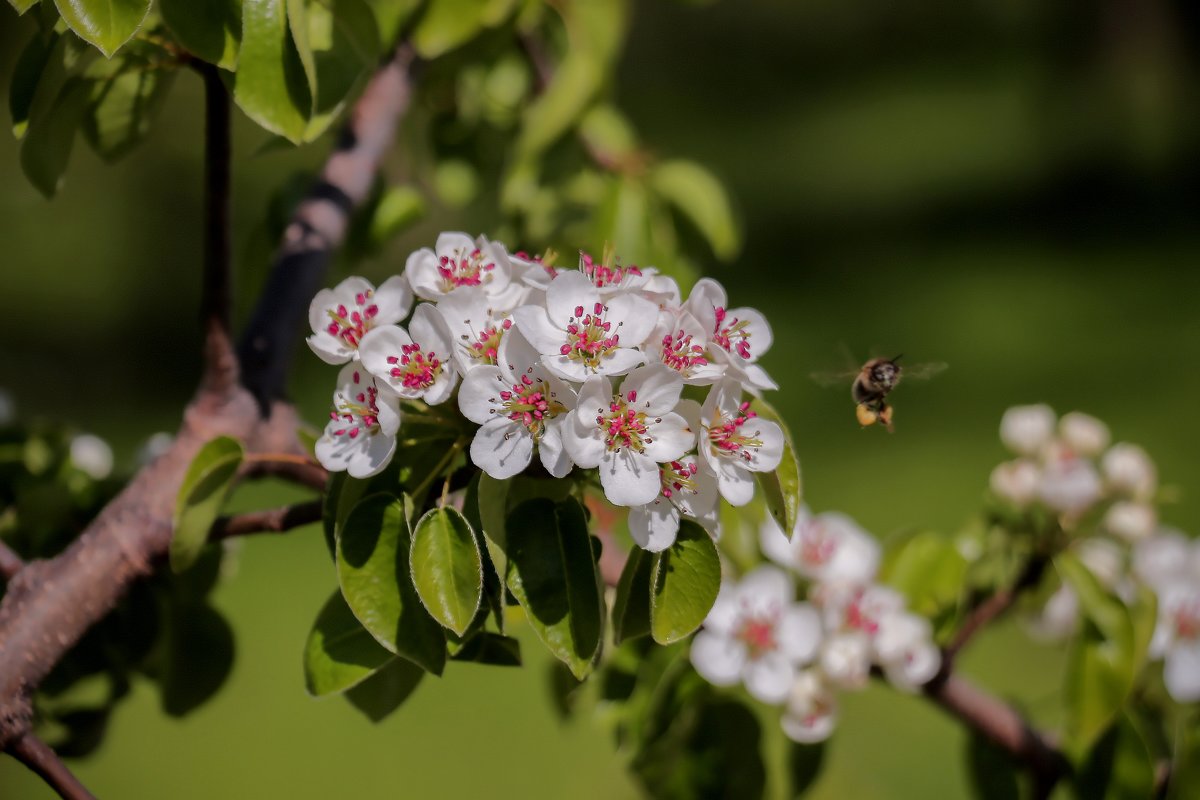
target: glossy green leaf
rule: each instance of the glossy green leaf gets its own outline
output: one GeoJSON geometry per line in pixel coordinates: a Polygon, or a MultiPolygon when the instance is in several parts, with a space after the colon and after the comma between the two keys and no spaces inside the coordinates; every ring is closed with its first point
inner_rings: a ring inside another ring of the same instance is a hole
{"type": "MultiPolygon", "coordinates": [[[[502,635],[505,631],[506,623],[504,613],[507,592],[503,582],[506,570],[503,550],[486,535],[480,508],[480,484],[486,473],[479,471],[473,475],[464,494],[463,513],[474,533],[482,556],[484,577],[483,589],[488,605],[493,612],[496,626],[502,635]],[[496,556],[502,560],[499,566],[496,562],[496,556]]],[[[489,526],[503,525],[504,509],[504,498],[501,494],[499,513],[489,508],[489,526]]],[[[502,492],[507,492],[507,482],[495,481],[489,478],[489,504],[495,506],[495,484],[499,484],[502,492]]],[[[502,538],[503,531],[502,526],[499,534],[502,538]]]]}
{"type": "Polygon", "coordinates": [[[198,707],[211,698],[223,684],[232,670],[234,655],[234,641],[232,629],[222,615],[206,603],[186,603],[172,603],[168,616],[161,700],[163,711],[170,716],[182,716],[198,707]]]}
{"type": "Polygon", "coordinates": [[[312,696],[322,696],[342,692],[360,683],[395,658],[360,624],[344,600],[340,591],[335,590],[318,615],[309,634],[304,650],[304,665],[306,688],[312,696]]]}
{"type": "Polygon", "coordinates": [[[240,108],[259,125],[296,143],[304,139],[313,100],[300,61],[289,32],[284,0],[256,0],[243,3],[242,40],[234,86],[234,98],[240,108]]]}
{"type": "Polygon", "coordinates": [[[374,16],[365,0],[288,0],[289,23],[299,55],[308,75],[312,105],[304,138],[309,142],[321,135],[340,114],[350,97],[375,69],[380,55],[380,37],[374,16]],[[303,7],[302,20],[293,15],[293,11],[303,7]],[[306,50],[312,66],[311,74],[306,63],[306,50]],[[299,31],[303,27],[308,28],[302,36],[299,31]]]}
{"type": "Polygon", "coordinates": [[[1062,578],[1077,594],[1084,617],[1081,629],[1069,648],[1064,688],[1066,749],[1077,762],[1087,754],[1096,740],[1113,722],[1132,688],[1141,656],[1136,652],[1137,638],[1129,610],[1120,599],[1112,595],[1072,553],[1066,551],[1055,559],[1055,566],[1062,578]]]}
{"type": "Polygon", "coordinates": [[[491,0],[431,0],[412,34],[412,43],[418,54],[427,59],[433,59],[468,42],[485,28],[485,15],[491,0]]]}
{"type": "Polygon", "coordinates": [[[13,133],[19,139],[23,137],[27,129],[35,98],[44,78],[48,84],[53,80],[53,75],[47,75],[47,71],[64,73],[61,56],[56,61],[52,57],[60,47],[58,33],[48,36],[34,35],[26,45],[13,68],[13,72],[9,87],[9,108],[12,119],[13,133]]]}
{"type": "Polygon", "coordinates": [[[793,532],[803,503],[800,467],[789,426],[780,414],[768,403],[760,398],[752,398],[751,408],[759,417],[777,423],[784,435],[783,454],[779,465],[774,471],[755,473],[759,485],[763,490],[769,511],[790,539],[793,532]]]}
{"type": "Polygon", "coordinates": [[[978,800],[1017,800],[1021,797],[1019,777],[1023,765],[1015,761],[1008,753],[981,734],[974,733],[968,737],[966,758],[968,775],[970,779],[974,797],[978,800]]]}
{"type": "Polygon", "coordinates": [[[615,107],[605,104],[599,104],[590,109],[580,121],[580,134],[592,152],[600,154],[600,158],[605,162],[615,164],[620,163],[635,153],[638,146],[637,136],[631,124],[615,107]]]}
{"type": "Polygon", "coordinates": [[[341,525],[337,538],[337,571],[344,599],[360,623],[385,648],[414,662],[430,672],[441,675],[446,657],[445,637],[441,627],[426,611],[419,599],[410,579],[409,554],[411,539],[403,501],[388,494],[375,494],[358,502],[341,525]]]}
{"type": "Polygon", "coordinates": [[[371,0],[369,6],[374,14],[380,38],[381,47],[385,49],[394,46],[403,26],[421,5],[423,0],[371,0]]]}
{"type": "Polygon", "coordinates": [[[370,223],[370,237],[373,244],[380,247],[423,218],[427,212],[427,205],[420,190],[411,185],[400,185],[388,189],[383,195],[376,207],[370,223]]]}
{"type": "Polygon", "coordinates": [[[229,437],[217,437],[204,445],[190,464],[177,496],[174,518],[174,532],[169,551],[170,562],[173,570],[179,573],[194,563],[208,539],[209,531],[225,503],[233,487],[236,474],[244,458],[244,451],[240,442],[229,437]]]}
{"type": "Polygon", "coordinates": [[[532,499],[517,506],[509,516],[506,524],[507,582],[509,589],[525,611],[533,630],[553,654],[566,664],[576,678],[581,680],[591,672],[603,635],[603,605],[584,512],[578,502],[571,500],[556,504],[547,499],[532,499]]]}
{"type": "Polygon", "coordinates": [[[956,604],[964,588],[968,564],[952,540],[933,531],[922,531],[908,538],[901,547],[886,559],[883,571],[883,581],[906,596],[909,607],[919,614],[931,617],[956,604]]]}
{"type": "Polygon", "coordinates": [[[654,556],[636,545],[629,553],[618,584],[612,610],[612,619],[614,644],[619,645],[624,641],[650,633],[650,606],[651,584],[654,560],[654,556]]]}
{"type": "Polygon", "coordinates": [[[664,161],[652,169],[649,178],[654,190],[687,218],[704,237],[716,256],[723,261],[731,261],[741,248],[740,232],[723,186],[709,171],[694,162],[680,160],[664,161]]]}
{"type": "Polygon", "coordinates": [[[395,658],[361,682],[347,690],[344,695],[349,702],[373,722],[378,723],[399,708],[417,688],[425,673],[420,667],[403,658],[395,658]]]}
{"type": "Polygon", "coordinates": [[[822,741],[814,743],[804,743],[788,742],[788,770],[790,782],[790,797],[801,797],[809,790],[819,777],[823,766],[826,750],[826,742],[822,741]]]}
{"type": "Polygon", "coordinates": [[[201,59],[227,70],[236,69],[242,32],[242,10],[243,0],[159,0],[159,10],[165,23],[180,44],[187,50],[201,59]]]}
{"type": "Polygon", "coordinates": [[[651,635],[658,644],[668,644],[683,639],[699,627],[714,604],[721,583],[721,567],[716,547],[708,533],[698,524],[686,519],[681,521],[676,541],[672,546],[653,556],[650,608],[651,635]]]}
{"type": "Polygon", "coordinates": [[[89,85],[81,79],[73,77],[64,84],[47,112],[32,119],[21,144],[20,161],[23,172],[32,184],[47,198],[53,197],[60,188],[74,142],[75,133],[80,125],[88,103],[89,85]]]}
{"type": "Polygon", "coordinates": [[[1080,800],[1139,800],[1155,796],[1155,769],[1154,760],[1145,742],[1131,719],[1122,713],[1116,721],[1095,744],[1074,777],[1072,784],[1080,800]]]}
{"type": "Polygon", "coordinates": [[[481,555],[473,531],[464,516],[454,508],[447,507],[428,511],[415,525],[411,549],[410,565],[413,583],[422,602],[437,621],[460,636],[464,634],[474,618],[482,597],[483,576],[481,555]]]}
{"type": "Polygon", "coordinates": [[[41,0],[9,0],[10,3],[17,12],[22,15],[41,0]]]}
{"type": "Polygon", "coordinates": [[[522,666],[520,643],[517,639],[499,634],[483,631],[473,636],[452,656],[452,660],[498,666],[522,666]]]}
{"type": "Polygon", "coordinates": [[[127,56],[123,52],[122,58],[99,63],[84,74],[92,83],[87,112],[84,117],[83,132],[96,153],[106,161],[113,161],[128,153],[145,137],[154,118],[162,107],[175,75],[174,70],[156,69],[149,59],[127,56]]]}
{"type": "Polygon", "coordinates": [[[110,57],[133,36],[149,12],[152,0],[54,0],[57,9],[72,31],[82,39],[96,46],[106,57],[110,57]]]}

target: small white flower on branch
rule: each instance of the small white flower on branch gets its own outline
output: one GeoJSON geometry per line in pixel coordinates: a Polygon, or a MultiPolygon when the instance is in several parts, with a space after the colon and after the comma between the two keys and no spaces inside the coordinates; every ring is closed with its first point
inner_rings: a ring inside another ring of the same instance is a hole
{"type": "Polygon", "coordinates": [[[1018,455],[1035,456],[1053,437],[1055,425],[1055,413],[1049,406],[1042,404],[1010,407],[1003,415],[1000,427],[1000,438],[1009,449],[1018,455]]]}
{"type": "Polygon", "coordinates": [[[346,471],[354,478],[367,478],[383,470],[393,457],[401,420],[397,397],[386,391],[381,391],[375,379],[356,362],[344,366],[338,377],[338,385],[333,397],[333,409],[323,435],[315,444],[315,456],[328,471],[346,471]]]}
{"type": "Polygon", "coordinates": [[[452,342],[450,331],[432,304],[420,304],[414,313],[408,330],[396,325],[391,325],[371,331],[364,339],[360,349],[362,364],[378,379],[380,386],[405,399],[422,400],[431,405],[440,404],[449,398],[457,383],[457,372],[451,356],[452,342]]]}
{"type": "Polygon", "coordinates": [[[358,359],[359,346],[368,332],[375,328],[400,322],[410,311],[413,298],[408,282],[401,276],[393,276],[376,289],[364,278],[351,276],[345,279],[332,289],[324,289],[318,292],[310,304],[309,320],[313,333],[306,341],[315,354],[327,363],[335,365],[358,359]]]}

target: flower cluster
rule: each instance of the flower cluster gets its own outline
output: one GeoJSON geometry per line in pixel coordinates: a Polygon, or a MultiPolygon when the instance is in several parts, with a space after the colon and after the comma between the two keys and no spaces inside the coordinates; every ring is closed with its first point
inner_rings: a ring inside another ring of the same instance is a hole
{"type": "Polygon", "coordinates": [[[863,689],[874,667],[878,667],[896,687],[912,692],[935,676],[941,664],[940,652],[934,643],[929,621],[908,611],[902,595],[876,582],[881,550],[873,537],[845,515],[831,512],[814,515],[803,512],[790,539],[772,518],[766,518],[759,533],[762,551],[777,564],[800,576],[806,587],[807,602],[797,602],[792,574],[774,565],[760,566],[739,581],[727,580],[691,649],[691,661],[699,673],[716,686],[743,683],[750,694],[764,703],[785,705],[782,728],[796,742],[815,742],[829,737],[837,720],[837,691],[863,689]]]}
{"type": "MultiPolygon", "coordinates": [[[[1158,488],[1157,467],[1141,447],[1124,442],[1109,446],[1110,433],[1102,421],[1075,411],[1058,419],[1047,405],[1011,407],[1001,421],[1000,438],[1019,458],[999,465],[990,478],[993,493],[1024,511],[1039,503],[1060,515],[1064,527],[1077,533],[1071,550],[1104,587],[1127,602],[1133,601],[1138,583],[1150,588],[1157,598],[1158,620],[1150,646],[1149,657],[1164,660],[1164,682],[1171,695],[1180,702],[1200,701],[1200,543],[1160,523],[1155,501],[1158,488]],[[1093,513],[1098,520],[1095,530],[1078,530],[1079,519],[1093,513]]],[[[1064,583],[1049,597],[1039,616],[1031,622],[1030,631],[1041,639],[1058,640],[1073,634],[1079,624],[1079,600],[1074,590],[1064,583]]]]}
{"type": "Polygon", "coordinates": [[[407,407],[455,402],[464,417],[479,426],[469,449],[471,461],[495,479],[508,479],[529,467],[535,452],[546,473],[563,478],[575,467],[596,470],[608,501],[630,508],[630,529],[639,546],[658,551],[674,543],[681,515],[697,520],[716,536],[719,497],[740,506],[753,498],[755,472],[774,470],[781,460],[785,438],[777,423],[757,417],[745,395],[777,387],[758,362],[773,340],[763,315],[750,308],[730,308],[723,288],[715,280],[700,280],[684,301],[677,283],[653,269],[619,265],[608,253],[599,262],[583,252],[577,270],[555,267],[552,259],[510,253],[502,243],[444,232],[433,249],[420,249],[408,258],[404,272],[376,287],[356,276],[317,294],[310,307],[311,349],[329,364],[343,364],[329,422],[315,449],[323,466],[360,478],[379,473],[392,458],[407,407]]]}

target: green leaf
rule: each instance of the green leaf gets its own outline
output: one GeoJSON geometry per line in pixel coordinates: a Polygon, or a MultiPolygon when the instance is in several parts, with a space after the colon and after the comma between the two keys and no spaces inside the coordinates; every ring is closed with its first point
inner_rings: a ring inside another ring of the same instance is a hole
{"type": "MultiPolygon", "coordinates": [[[[35,97],[47,71],[65,74],[60,53],[57,59],[51,58],[61,46],[58,33],[48,36],[34,35],[22,51],[14,67],[9,89],[9,107],[12,118],[14,136],[19,139],[23,137],[28,127],[35,97]]],[[[46,83],[53,82],[53,75],[48,75],[46,83]]]]}
{"type": "Polygon", "coordinates": [[[84,117],[83,133],[101,159],[111,162],[128,153],[146,136],[152,121],[161,108],[174,78],[175,71],[154,68],[149,60],[123,55],[122,59],[99,63],[84,75],[93,81],[87,112],[84,117]]]}
{"type": "Polygon", "coordinates": [[[47,198],[53,197],[60,188],[74,142],[75,134],[86,110],[89,94],[88,83],[79,78],[72,78],[64,84],[47,112],[31,120],[21,145],[20,161],[23,172],[33,185],[47,198]]]}
{"type": "Polygon", "coordinates": [[[483,576],[481,555],[474,534],[467,520],[454,508],[447,507],[428,511],[417,523],[414,529],[410,560],[412,579],[421,600],[436,620],[460,636],[464,634],[474,618],[482,597],[483,576]]]}
{"type": "Polygon", "coordinates": [[[522,666],[522,661],[519,640],[487,631],[483,631],[468,639],[460,649],[452,656],[452,660],[499,666],[522,666]]]}
{"type": "Polygon", "coordinates": [[[698,524],[686,519],[681,521],[676,541],[672,546],[653,556],[652,589],[650,600],[651,635],[658,644],[668,644],[683,639],[699,627],[714,604],[721,582],[721,567],[716,547],[708,533],[698,524]]]}
{"type": "Polygon", "coordinates": [[[910,608],[919,614],[931,617],[956,604],[963,590],[968,564],[952,540],[931,531],[923,531],[907,539],[901,547],[887,558],[882,573],[883,581],[906,596],[910,608]]]}
{"type": "Polygon", "coordinates": [[[420,667],[403,658],[395,658],[366,679],[346,691],[344,696],[352,705],[363,713],[374,723],[380,722],[400,707],[416,689],[425,673],[420,667]]]}
{"type": "Polygon", "coordinates": [[[209,531],[225,503],[233,486],[235,477],[244,457],[242,445],[237,440],[222,436],[207,442],[199,451],[189,467],[177,496],[174,518],[174,534],[170,544],[169,556],[172,569],[180,573],[194,563],[207,541],[209,531]]]}
{"type": "Polygon", "coordinates": [[[372,0],[369,4],[371,9],[374,14],[380,38],[380,44],[383,49],[388,49],[394,46],[403,26],[411,17],[414,12],[421,6],[422,0],[372,0]]]}
{"type": "Polygon", "coordinates": [[[375,246],[382,246],[425,216],[427,208],[423,195],[415,186],[402,185],[389,188],[383,195],[376,207],[370,223],[370,239],[375,246]]]}
{"type": "Polygon", "coordinates": [[[318,615],[310,632],[305,646],[304,661],[306,688],[311,695],[318,697],[342,692],[360,683],[396,657],[381,646],[358,621],[344,600],[340,591],[335,590],[318,615]]]}
{"type": "Polygon", "coordinates": [[[1064,688],[1066,749],[1076,762],[1084,758],[1098,737],[1111,725],[1133,686],[1137,668],[1144,656],[1137,654],[1137,637],[1129,610],[1120,599],[1109,593],[1089,570],[1070,551],[1059,555],[1054,562],[1061,577],[1077,594],[1084,619],[1082,629],[1069,648],[1064,688]]]}
{"type": "Polygon", "coordinates": [[[315,139],[336,119],[352,91],[376,64],[379,55],[380,39],[374,16],[363,0],[287,0],[287,17],[294,45],[308,84],[311,105],[304,137],[307,142],[315,139]]]}
{"type": "Polygon", "coordinates": [[[1073,783],[1077,796],[1083,800],[1139,800],[1155,796],[1155,765],[1149,749],[1136,727],[1127,715],[1121,714],[1114,725],[1098,740],[1074,777],[1073,783]]]}
{"type": "Polygon", "coordinates": [[[751,400],[751,408],[758,416],[778,424],[784,436],[783,454],[779,465],[774,471],[755,473],[760,486],[763,490],[769,511],[789,538],[792,536],[802,504],[802,483],[799,463],[789,427],[781,415],[768,403],[759,397],[751,400]]]}
{"type": "Polygon", "coordinates": [[[411,539],[403,501],[388,494],[376,494],[359,501],[347,516],[338,533],[336,557],[338,576],[345,601],[360,623],[384,647],[437,675],[442,673],[446,658],[445,636],[441,627],[426,611],[419,599],[410,579],[409,555],[411,539]]]}
{"type": "Polygon", "coordinates": [[[294,143],[300,143],[304,138],[312,105],[312,99],[300,60],[289,33],[284,0],[255,0],[243,3],[242,41],[234,88],[234,100],[250,118],[269,131],[282,135],[294,143]]]}
{"type": "Polygon", "coordinates": [[[110,57],[133,36],[149,12],[152,0],[54,0],[60,14],[74,33],[81,38],[97,47],[106,57],[110,57]]]}
{"type": "Polygon", "coordinates": [[[650,633],[650,595],[654,556],[636,545],[629,553],[617,587],[612,613],[614,644],[619,645],[623,642],[650,633]]]}
{"type": "Polygon", "coordinates": [[[9,0],[10,3],[19,14],[22,15],[40,1],[38,0],[9,0]]]}
{"type": "Polygon", "coordinates": [[[723,261],[731,261],[741,248],[740,232],[723,186],[710,172],[694,162],[679,160],[661,162],[650,171],[649,181],[655,191],[686,217],[705,238],[715,255],[723,261]]]}
{"type": "Polygon", "coordinates": [[[552,653],[566,664],[576,678],[581,680],[589,674],[600,648],[603,631],[603,603],[584,512],[578,502],[571,500],[556,504],[547,499],[532,499],[521,504],[509,515],[506,527],[507,583],[510,590],[525,611],[535,632],[552,653]]]}
{"type": "Polygon", "coordinates": [[[1200,796],[1200,712],[1194,708],[1180,721],[1178,738],[1175,742],[1167,800],[1190,800],[1200,796]]]}
{"type": "Polygon", "coordinates": [[[788,746],[788,767],[790,782],[790,797],[799,797],[806,793],[816,781],[824,764],[826,741],[812,743],[802,743],[790,742],[788,746]]]}
{"type": "Polygon", "coordinates": [[[164,22],[177,40],[185,49],[205,61],[231,71],[237,67],[239,46],[242,34],[243,0],[159,0],[159,8],[164,22]]]}
{"type": "Polygon", "coordinates": [[[234,642],[232,629],[222,615],[206,603],[172,603],[168,615],[166,642],[166,659],[163,672],[161,701],[164,713],[176,717],[183,716],[206,702],[223,684],[231,672],[234,658],[234,642]]]}
{"type": "Polygon", "coordinates": [[[425,59],[433,59],[469,41],[484,29],[485,21],[484,15],[490,0],[431,0],[412,34],[412,43],[418,54],[425,59]]]}
{"type": "Polygon", "coordinates": [[[968,771],[974,796],[978,800],[1017,800],[1021,797],[1019,775],[1024,766],[1014,761],[1008,753],[981,734],[974,733],[968,737],[966,758],[968,771]]]}
{"type": "MultiPolygon", "coordinates": [[[[475,534],[484,564],[484,575],[483,588],[489,607],[493,610],[496,626],[500,633],[505,633],[504,612],[507,592],[504,584],[505,566],[503,549],[492,542],[486,534],[480,510],[480,484],[486,473],[479,471],[474,474],[469,482],[464,496],[463,509],[465,517],[475,534]],[[502,558],[501,565],[496,565],[495,556],[502,558]]],[[[489,526],[503,525],[504,511],[504,499],[500,496],[499,511],[489,508],[489,526]]],[[[500,485],[502,493],[507,491],[507,483],[489,479],[489,505],[496,502],[496,485],[500,485]]],[[[500,537],[504,533],[501,526],[500,537]]]]}

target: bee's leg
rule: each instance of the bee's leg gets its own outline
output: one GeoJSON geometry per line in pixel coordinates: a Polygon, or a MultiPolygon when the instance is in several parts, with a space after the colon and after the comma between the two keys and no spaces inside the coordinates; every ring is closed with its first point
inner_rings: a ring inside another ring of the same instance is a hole
{"type": "Polygon", "coordinates": [[[885,403],[884,403],[878,414],[879,421],[883,424],[890,434],[894,431],[892,420],[894,409],[895,408],[885,403]]]}
{"type": "Polygon", "coordinates": [[[859,423],[864,427],[874,425],[880,416],[865,403],[859,403],[856,407],[856,413],[859,423]]]}

